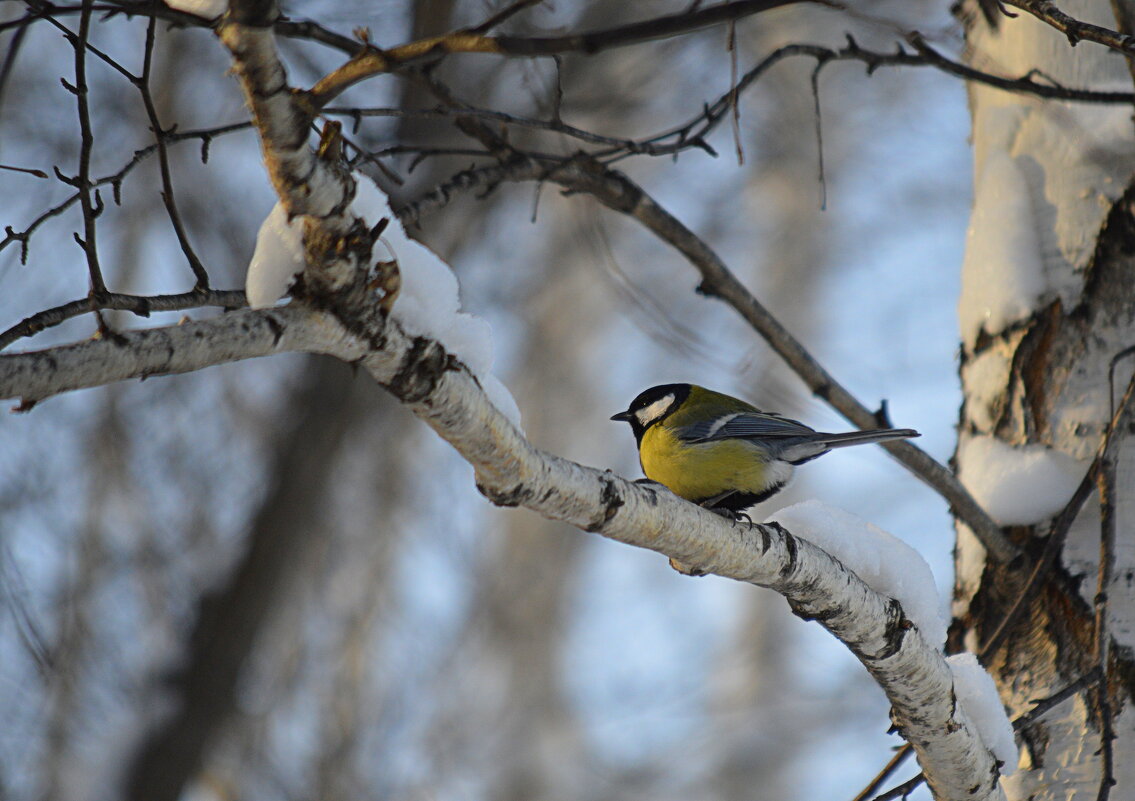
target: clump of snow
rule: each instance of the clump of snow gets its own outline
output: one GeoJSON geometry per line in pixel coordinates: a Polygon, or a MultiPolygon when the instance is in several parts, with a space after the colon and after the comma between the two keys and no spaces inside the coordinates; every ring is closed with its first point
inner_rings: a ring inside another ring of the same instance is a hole
{"type": "MultiPolygon", "coordinates": [[[[392,308],[392,315],[409,335],[434,338],[469,368],[494,406],[519,428],[520,412],[510,392],[491,372],[493,361],[492,331],[487,321],[460,310],[459,289],[456,277],[444,261],[422,244],[408,237],[401,223],[390,208],[387,198],[369,177],[355,172],[356,192],[351,209],[372,228],[385,217],[388,221],[372,254],[374,260],[393,260],[397,262],[401,280],[400,290],[392,308]]],[[[305,265],[302,222],[298,218],[289,222],[283,206],[278,202],[261,226],[246,278],[246,295],[251,308],[267,308],[284,296],[305,265]]]]}
{"type": "Polygon", "coordinates": [[[1016,771],[1018,760],[1018,752],[1011,723],[1006,713],[992,678],[979,663],[975,654],[961,653],[946,658],[953,676],[955,696],[976,729],[982,741],[998,761],[1002,763],[1001,774],[1007,777],[1016,771]]]}
{"type": "Polygon", "coordinates": [[[460,310],[459,289],[456,277],[446,263],[424,245],[410,238],[389,205],[387,198],[368,176],[355,172],[357,187],[351,210],[372,227],[385,217],[390,221],[382,233],[373,255],[376,260],[395,259],[401,276],[401,287],[391,313],[409,335],[432,337],[463,362],[477,378],[489,399],[512,422],[520,428],[520,413],[512,394],[491,372],[493,361],[492,331],[487,321],[460,310]]]}
{"type": "Polygon", "coordinates": [[[816,500],[809,500],[780,510],[766,522],[779,522],[793,534],[811,542],[835,557],[878,593],[899,600],[907,617],[919,630],[926,642],[940,649],[946,640],[946,622],[941,614],[940,601],[931,569],[923,557],[906,543],[876,526],[840,509],[826,505],[816,500]]]}
{"type": "Polygon", "coordinates": [[[165,0],[169,8],[198,16],[207,19],[213,19],[218,17],[226,11],[228,6],[228,0],[165,0]]]}
{"type": "Polygon", "coordinates": [[[982,435],[964,438],[959,449],[960,480],[994,520],[1001,525],[1028,525],[1050,519],[1068,503],[1087,469],[1080,462],[1064,453],[1038,444],[1015,447],[991,436],[982,435]]]}
{"type": "Polygon", "coordinates": [[[305,266],[302,220],[298,217],[289,221],[287,212],[282,204],[277,202],[259,229],[254,252],[247,271],[245,288],[248,304],[252,309],[264,308],[272,305],[285,295],[305,266]]]}
{"type": "Polygon", "coordinates": [[[1029,186],[1021,169],[1012,156],[995,150],[989,154],[977,182],[963,263],[958,313],[962,337],[967,349],[972,350],[981,329],[994,336],[1013,323],[1030,316],[1048,290],[1029,186]]]}

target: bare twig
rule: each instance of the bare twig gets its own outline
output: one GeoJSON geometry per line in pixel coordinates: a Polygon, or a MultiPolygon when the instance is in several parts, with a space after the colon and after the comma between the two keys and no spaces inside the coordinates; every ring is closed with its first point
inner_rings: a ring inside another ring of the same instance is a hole
{"type": "MultiPolygon", "coordinates": [[[[17,231],[10,226],[5,226],[5,236],[0,242],[0,251],[18,241],[21,245],[21,261],[26,263],[31,235],[42,225],[50,219],[62,214],[79,201],[81,194],[77,191],[63,201],[41,213],[23,231],[17,231]]],[[[93,181],[91,187],[96,188],[110,186],[116,203],[120,202],[121,187],[126,176],[145,160],[158,151],[156,142],[134,152],[130,160],[116,172],[93,181]]],[[[212,128],[181,132],[172,131],[163,135],[166,142],[178,142],[194,139],[201,141],[203,157],[207,151],[208,145],[212,138],[233,132],[252,128],[251,122],[242,122],[212,128]]]]}
{"type": "Polygon", "coordinates": [[[852,801],[866,801],[877,791],[879,787],[914,751],[908,743],[904,743],[896,752],[891,759],[869,784],[855,797],[852,801]]]}
{"type": "MultiPolygon", "coordinates": [[[[1100,733],[1101,779],[1096,801],[1107,801],[1111,787],[1115,785],[1113,740],[1116,738],[1110,694],[1112,674],[1110,655],[1111,638],[1108,627],[1108,601],[1111,588],[1116,558],[1117,523],[1116,494],[1117,469],[1114,457],[1102,456],[1097,481],[1100,500],[1100,553],[1096,593],[1094,598],[1093,657],[1101,678],[1095,693],[1095,707],[1100,733]]],[[[1113,407],[1112,426],[1117,425],[1114,408],[1114,386],[1116,369],[1120,361],[1130,356],[1134,349],[1127,349],[1113,358],[1109,367],[1109,400],[1113,407]]],[[[1134,375],[1125,396],[1120,402],[1121,409],[1129,403],[1135,381],[1134,375]]],[[[1130,432],[1128,428],[1112,428],[1110,433],[1118,439],[1130,432]]]]}
{"type": "Polygon", "coordinates": [[[90,166],[93,137],[88,100],[88,88],[86,80],[86,57],[90,26],[91,8],[89,2],[84,2],[80,17],[79,35],[71,40],[75,50],[75,85],[71,88],[77,99],[81,138],[80,147],[79,172],[73,183],[77,191],[83,219],[84,235],[80,238],[76,233],[76,239],[86,256],[92,297],[99,301],[107,293],[99,262],[96,235],[96,218],[103,208],[97,192],[93,201],[90,180],[90,166]]]}
{"type": "MultiPolygon", "coordinates": [[[[94,46],[88,41],[85,47],[86,51],[120,74],[128,80],[134,81],[134,75],[123,65],[104,51],[94,46]]],[[[60,22],[54,18],[54,14],[45,14],[36,17],[46,21],[62,33],[73,44],[76,40],[76,35],[60,22]]],[[[49,10],[54,9],[51,5],[37,0],[33,5],[49,10]]],[[[81,14],[86,5],[85,4],[77,8],[81,14]]],[[[92,11],[96,8],[96,4],[90,4],[92,11]]]]}
{"type": "Polygon", "coordinates": [[[1059,31],[1067,37],[1070,44],[1074,46],[1081,41],[1088,41],[1100,44],[1129,56],[1135,55],[1135,37],[1113,30],[1079,20],[1063,12],[1051,0],[1001,0],[1006,4],[1023,10],[1059,31]]]}
{"type": "Polygon", "coordinates": [[[978,71],[943,56],[931,47],[919,33],[915,32],[908,35],[908,42],[925,59],[926,63],[948,73],[964,79],[995,87],[1006,91],[1033,95],[1041,98],[1085,102],[1130,104],[1135,102],[1135,92],[1102,92],[1070,88],[1034,80],[1031,75],[1015,79],[999,77],[978,71]]]}
{"type": "MultiPolygon", "coordinates": [[[[524,180],[551,181],[571,192],[586,192],[614,210],[634,218],[681,253],[703,277],[698,292],[725,301],[750,324],[813,392],[862,429],[878,427],[876,415],[849,393],[745,287],[706,244],[624,175],[580,156],[549,167],[518,154],[499,166],[465,171],[401,211],[404,220],[415,221],[427,211],[445,205],[454,195],[473,189],[491,188],[502,182],[524,180]]],[[[1019,553],[955,476],[922,450],[907,442],[891,442],[882,446],[948,501],[957,517],[972,529],[995,560],[1007,563],[1019,553]]]]}
{"type": "Polygon", "coordinates": [[[1026,713],[1019,716],[1013,720],[1012,724],[1015,731],[1020,731],[1030,726],[1043,715],[1056,706],[1087,688],[1093,687],[1102,680],[1102,674],[1098,666],[1078,679],[1070,683],[1060,690],[1045,698],[1033,700],[1033,708],[1026,713]]]}
{"type": "Polygon", "coordinates": [[[0,351],[19,339],[28,337],[80,315],[100,311],[126,311],[141,317],[148,317],[154,312],[177,311],[206,307],[238,308],[246,304],[243,290],[230,290],[197,289],[181,294],[150,296],[139,296],[107,292],[98,303],[89,297],[77,300],[39,312],[0,333],[0,351]]]}
{"type": "Polygon", "coordinates": [[[738,0],[709,7],[607,29],[553,37],[536,37],[530,38],[507,36],[490,37],[467,30],[412,42],[389,50],[367,47],[338,69],[323,78],[311,90],[309,99],[314,109],[321,108],[351,86],[374,75],[412,66],[431,64],[452,53],[482,53],[513,57],[549,56],[571,52],[595,53],[603,50],[669,37],[736,20],[778,7],[803,2],[810,2],[834,8],[843,8],[836,0],[738,0]]]}
{"type": "Polygon", "coordinates": [[[738,62],[739,56],[736,35],[736,21],[731,21],[728,26],[727,43],[727,50],[729,54],[730,66],[730,97],[729,101],[732,112],[731,116],[732,124],[732,132],[738,164],[739,167],[744,165],[744,153],[741,138],[738,84],[738,62]]]}
{"type": "Polygon", "coordinates": [[[27,168],[9,165],[0,164],[0,170],[4,170],[26,174],[30,175],[37,178],[45,179],[49,178],[48,174],[41,170],[34,168],[27,168]]]}
{"type": "Polygon", "coordinates": [[[18,28],[9,43],[3,62],[0,66],[0,108],[3,108],[3,100],[10,76],[14,67],[16,60],[25,40],[28,29],[26,25],[18,28]]]}
{"type": "Polygon", "coordinates": [[[1116,737],[1110,698],[1110,636],[1107,623],[1108,599],[1115,562],[1115,546],[1117,533],[1115,492],[1116,482],[1116,468],[1114,459],[1106,458],[1100,460],[1097,485],[1099,490],[1101,515],[1100,560],[1094,606],[1094,629],[1093,658],[1103,677],[1095,694],[1095,704],[1100,734],[1101,779],[1096,801],[1107,801],[1111,788],[1115,783],[1113,742],[1116,737]]]}
{"type": "Polygon", "coordinates": [[[819,75],[826,61],[820,59],[811,73],[810,84],[814,108],[814,124],[817,152],[817,176],[820,189],[820,210],[826,210],[827,190],[824,155],[822,116],[819,94],[819,75]]]}
{"type": "Polygon", "coordinates": [[[925,777],[921,772],[907,781],[875,797],[872,801],[893,801],[893,799],[905,799],[916,789],[926,781],[925,777]]]}
{"type": "Polygon", "coordinates": [[[669,155],[695,146],[716,155],[706,142],[707,135],[716,128],[733,107],[733,97],[743,92],[779,62],[797,56],[809,56],[817,60],[817,70],[836,62],[858,62],[865,65],[869,74],[882,67],[930,67],[975,83],[991,86],[1011,92],[1074,102],[1129,105],[1135,102],[1135,92],[1103,92],[1038,82],[1031,74],[1018,78],[1008,78],[979,71],[947,58],[931,48],[919,34],[910,34],[908,40],[918,52],[910,52],[900,47],[894,52],[886,53],[865,49],[849,36],[846,46],[838,49],[812,44],[790,44],[778,48],[740,77],[730,89],[686,123],[649,137],[636,140],[633,147],[618,145],[609,150],[594,151],[591,155],[609,164],[633,154],[669,155]]]}
{"type": "MultiPolygon", "coordinates": [[[[181,248],[196,279],[196,287],[200,289],[209,289],[209,276],[193,248],[178,210],[174,193],[165,136],[166,132],[161,123],[151,92],[150,85],[152,70],[152,61],[155,38],[156,16],[151,16],[147,26],[142,75],[134,82],[142,97],[151,128],[156,140],[162,186],[161,197],[181,248]]],[[[152,0],[156,6],[158,0],[152,0]]]]}

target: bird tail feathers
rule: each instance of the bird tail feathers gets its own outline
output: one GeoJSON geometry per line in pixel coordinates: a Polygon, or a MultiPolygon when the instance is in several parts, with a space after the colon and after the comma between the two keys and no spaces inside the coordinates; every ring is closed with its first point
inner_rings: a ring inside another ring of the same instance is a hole
{"type": "Polygon", "coordinates": [[[818,433],[806,442],[793,445],[786,449],[780,454],[780,458],[793,464],[799,464],[820,456],[831,449],[891,440],[912,438],[920,436],[919,432],[911,429],[880,429],[868,431],[859,431],[843,433],[818,433]]]}
{"type": "Polygon", "coordinates": [[[906,439],[920,436],[919,432],[911,429],[880,429],[869,431],[860,431],[834,434],[824,433],[818,435],[817,441],[823,443],[829,448],[844,447],[854,445],[898,439],[906,439]]]}

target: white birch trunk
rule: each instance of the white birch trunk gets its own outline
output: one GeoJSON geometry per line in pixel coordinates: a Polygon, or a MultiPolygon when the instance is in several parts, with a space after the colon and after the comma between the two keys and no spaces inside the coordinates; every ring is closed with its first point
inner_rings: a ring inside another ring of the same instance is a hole
{"type": "MultiPolygon", "coordinates": [[[[1130,108],[1042,101],[974,84],[970,92],[975,153],[975,202],[968,240],[959,313],[964,344],[961,371],[965,394],[958,455],[962,480],[1027,553],[1039,557],[1052,519],[1087,471],[1109,421],[1108,372],[1111,358],[1135,341],[1135,263],[1132,259],[1131,179],[1135,169],[1135,137],[1130,108]],[[1005,470],[1022,470],[1016,487],[1005,470]],[[1030,450],[1007,451],[997,443],[1030,450]]],[[[1047,578],[1003,643],[985,659],[1014,718],[1105,664],[1109,692],[1105,698],[1092,686],[1076,692],[1019,731],[1020,771],[1003,784],[1010,799],[1064,799],[1100,797],[1108,753],[1100,747],[1108,725],[1114,726],[1112,798],[1135,799],[1135,734],[1131,712],[1135,553],[1130,504],[1135,476],[1131,447],[1122,447],[1116,489],[1118,539],[1104,607],[1096,607],[1101,535],[1098,495],[1085,504],[1047,578]],[[1105,630],[1100,637],[1093,621],[1098,609],[1104,609],[1105,630]]],[[[968,62],[985,71],[1016,78],[1036,69],[1062,86],[1132,90],[1126,58],[1091,42],[1070,48],[1068,38],[1026,12],[1003,18],[997,32],[987,27],[974,5],[968,6],[968,62]]],[[[975,653],[987,642],[1027,581],[1030,568],[994,565],[967,529],[959,527],[954,637],[975,653]]],[[[1106,0],[1068,0],[1060,9],[1081,20],[1118,30],[1117,18],[1106,0]]],[[[1122,395],[1131,371],[1130,360],[1118,368],[1116,398],[1122,395]]]]}

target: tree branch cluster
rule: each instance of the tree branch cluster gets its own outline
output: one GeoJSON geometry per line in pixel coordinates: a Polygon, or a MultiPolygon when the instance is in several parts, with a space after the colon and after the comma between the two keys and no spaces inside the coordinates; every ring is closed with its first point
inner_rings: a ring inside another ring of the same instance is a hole
{"type": "MultiPolygon", "coordinates": [[[[408,337],[372,303],[366,288],[373,237],[348,213],[355,186],[344,164],[317,156],[308,141],[319,115],[344,115],[355,119],[402,114],[395,110],[327,106],[347,88],[376,74],[393,72],[426,80],[440,104],[414,114],[449,119],[481,149],[418,150],[420,155],[473,152],[487,163],[463,171],[400,212],[404,219],[415,220],[463,192],[488,192],[506,181],[552,182],[636,220],[683,255],[700,274],[699,292],[730,304],[821,397],[862,428],[888,424],[884,414],[859,403],[749,292],[705,243],[611,164],[633,156],[676,155],[691,147],[714,153],[706,137],[737,107],[738,97],[779,61],[801,54],[816,59],[817,71],[834,62],[857,62],[868,68],[930,66],[962,79],[1047,99],[1101,103],[1135,103],[1135,94],[1056,86],[1030,75],[1009,78],[980,72],[945,57],[914,32],[890,54],[867,50],[850,38],[842,49],[796,43],[777,49],[733,81],[728,91],[683,124],[640,139],[621,139],[583,130],[558,118],[536,119],[465,105],[429,73],[438,62],[460,52],[522,57],[590,53],[733,21],[799,0],[738,0],[608,30],[545,38],[490,36],[487,31],[532,3],[522,3],[474,28],[385,50],[308,23],[277,19],[272,3],[238,2],[216,28],[241,81],[273,185],[290,214],[304,217],[310,267],[304,302],[261,312],[236,311],[206,321],[119,334],[51,350],[0,355],[0,397],[20,397],[23,409],[60,392],[133,378],[188,372],[219,363],[289,351],[326,353],[359,364],[445,438],[476,468],[478,489],[499,506],[521,505],[604,536],[657,551],[710,572],[775,589],[788,597],[798,615],[819,621],[849,646],[889,694],[898,726],[917,753],[937,798],[998,798],[996,766],[951,698],[949,668],[906,622],[899,606],[873,592],[821,551],[778,527],[733,527],[671,497],[534,449],[488,402],[473,376],[436,342],[408,337]],[[275,48],[275,34],[311,40],[350,54],[350,59],[305,92],[292,90],[275,48]],[[487,121],[565,136],[594,149],[565,156],[517,147],[486,125],[487,121]]],[[[241,293],[213,291],[179,216],[168,159],[167,145],[196,138],[206,147],[210,138],[246,127],[245,123],[179,134],[160,120],[149,89],[156,20],[200,27],[201,20],[143,1],[68,6],[29,2],[26,16],[0,27],[0,31],[79,14],[79,32],[66,31],[75,49],[74,81],[81,145],[77,176],[56,176],[76,191],[19,232],[8,226],[0,248],[19,242],[26,259],[29,237],[43,222],[79,204],[84,232],[76,237],[88,262],[89,296],[30,316],[0,335],[0,348],[79,314],[118,308],[144,316],[154,311],[241,305],[241,293]],[[141,297],[109,291],[98,262],[97,221],[103,205],[97,189],[110,184],[117,200],[122,182],[135,166],[156,152],[159,161],[163,203],[197,284],[189,293],[141,297]],[[89,43],[92,15],[97,11],[146,17],[148,27],[141,76],[112,61],[142,95],[155,139],[110,177],[92,179],[89,160],[94,136],[87,105],[87,55],[110,59],[89,43]]],[[[910,443],[890,443],[887,449],[942,494],[998,562],[1010,562],[1021,554],[949,471],[910,443]]],[[[1008,0],[1078,40],[1092,40],[1128,54],[1135,51],[1130,37],[1070,19],[1048,2],[1008,0]]],[[[355,153],[376,160],[407,150],[355,153]]],[[[835,1],[810,0],[838,10],[835,1]]]]}

